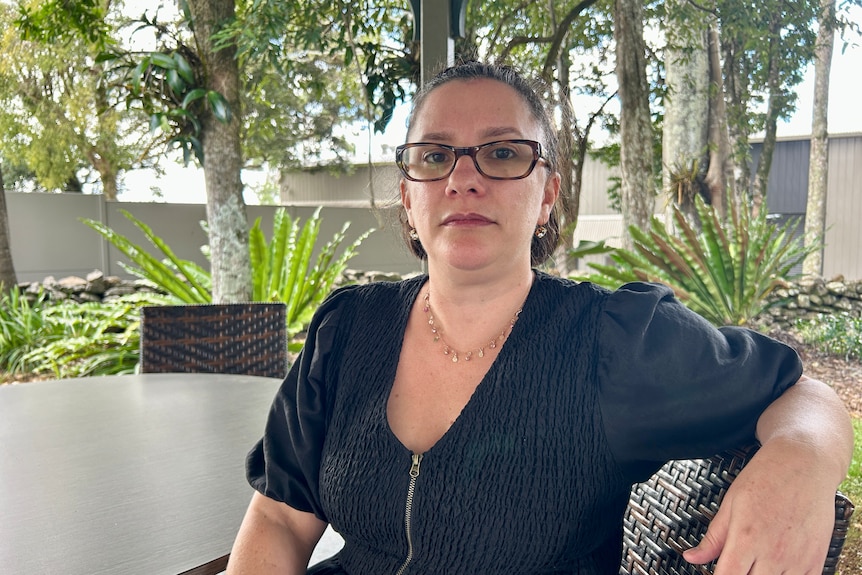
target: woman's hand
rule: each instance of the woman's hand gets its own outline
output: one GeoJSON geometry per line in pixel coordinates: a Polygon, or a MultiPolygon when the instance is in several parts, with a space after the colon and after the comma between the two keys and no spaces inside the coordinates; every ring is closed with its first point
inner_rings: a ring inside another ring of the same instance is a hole
{"type": "Polygon", "coordinates": [[[757,431],[762,447],[732,483],[716,516],[700,545],[683,553],[685,559],[698,565],[719,557],[715,575],[822,574],[835,519],[834,504],[835,491],[849,468],[853,437],[849,416],[832,389],[819,382],[804,377],[768,408],[758,421],[757,431]]]}

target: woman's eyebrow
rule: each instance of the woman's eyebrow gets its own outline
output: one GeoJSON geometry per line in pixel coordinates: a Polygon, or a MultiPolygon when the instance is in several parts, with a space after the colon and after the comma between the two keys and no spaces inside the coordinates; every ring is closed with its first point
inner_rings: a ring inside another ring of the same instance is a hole
{"type": "MultiPolygon", "coordinates": [[[[522,132],[514,127],[504,126],[487,128],[480,133],[480,138],[484,140],[490,141],[495,138],[504,137],[510,137],[523,138],[522,132]]],[[[453,133],[449,132],[429,132],[422,134],[421,141],[431,141],[446,142],[451,141],[455,137],[453,133]]]]}

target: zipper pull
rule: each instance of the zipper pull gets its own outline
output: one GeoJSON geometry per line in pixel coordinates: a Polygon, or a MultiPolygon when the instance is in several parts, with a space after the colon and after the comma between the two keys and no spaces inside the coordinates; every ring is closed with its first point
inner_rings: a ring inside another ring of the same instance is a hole
{"type": "Polygon", "coordinates": [[[409,473],[410,477],[414,479],[418,477],[420,470],[419,471],[420,465],[423,455],[414,453],[412,456],[412,462],[411,467],[409,473]]]}

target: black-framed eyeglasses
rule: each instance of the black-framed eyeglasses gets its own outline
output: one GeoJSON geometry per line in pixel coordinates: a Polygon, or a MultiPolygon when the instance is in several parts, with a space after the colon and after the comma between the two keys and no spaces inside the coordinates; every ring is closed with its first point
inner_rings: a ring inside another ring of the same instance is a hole
{"type": "Polygon", "coordinates": [[[467,147],[456,147],[443,144],[423,142],[402,144],[396,148],[396,163],[405,178],[412,181],[425,182],[440,180],[446,178],[452,173],[459,158],[470,155],[478,172],[487,178],[499,180],[516,180],[529,176],[542,156],[542,148],[540,143],[532,140],[512,139],[491,142],[477,146],[467,147]]]}

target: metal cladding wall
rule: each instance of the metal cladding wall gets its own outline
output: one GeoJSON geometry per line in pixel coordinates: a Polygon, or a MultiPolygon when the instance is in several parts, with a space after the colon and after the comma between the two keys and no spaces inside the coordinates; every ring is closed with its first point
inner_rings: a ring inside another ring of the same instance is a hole
{"type": "MultiPolygon", "coordinates": [[[[862,228],[859,224],[862,219],[862,134],[839,134],[830,136],[826,216],[826,232],[822,276],[826,278],[841,276],[847,279],[862,279],[862,228]]],[[[779,214],[784,219],[797,215],[802,223],[807,207],[808,175],[810,143],[808,139],[782,139],[777,142],[771,167],[767,193],[767,202],[770,213],[779,214]]],[[[755,141],[752,146],[752,154],[755,170],[762,145],[755,141]]]]}
{"type": "Polygon", "coordinates": [[[842,275],[847,279],[862,279],[862,199],[862,135],[851,138],[834,138],[830,140],[829,151],[828,186],[826,228],[826,245],[824,251],[824,263],[823,276],[829,278],[842,275]]]}

